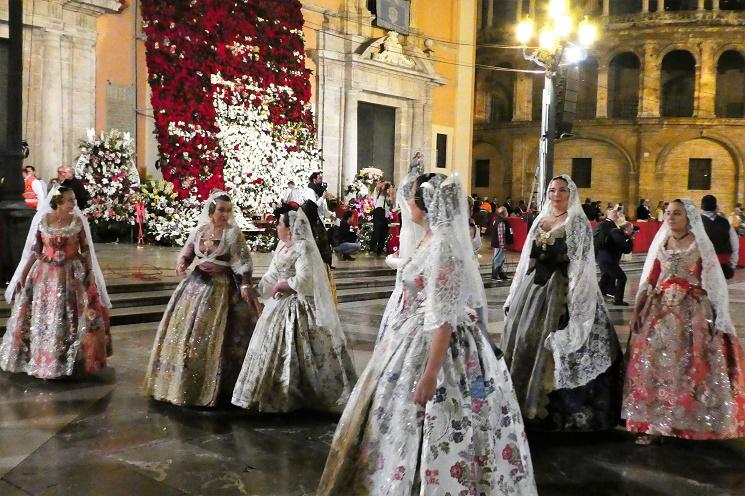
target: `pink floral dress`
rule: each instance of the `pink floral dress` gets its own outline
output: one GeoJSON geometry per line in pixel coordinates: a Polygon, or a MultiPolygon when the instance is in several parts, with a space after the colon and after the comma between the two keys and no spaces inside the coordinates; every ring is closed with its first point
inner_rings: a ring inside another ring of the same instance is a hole
{"type": "Polygon", "coordinates": [[[630,336],[628,365],[624,393],[623,412],[629,431],[694,439],[725,439],[745,436],[745,354],[736,336],[713,331],[713,308],[701,284],[701,259],[696,242],[684,250],[660,250],[648,280],[650,288],[647,301],[640,313],[640,328],[630,336]]]}
{"type": "Polygon", "coordinates": [[[10,372],[22,372],[39,378],[50,379],[94,372],[106,366],[107,356],[111,356],[111,340],[108,310],[101,304],[96,286],[89,268],[88,243],[81,221],[75,217],[69,226],[58,228],[49,227],[46,217],[40,222],[33,251],[36,259],[26,277],[23,289],[16,294],[6,332],[0,346],[0,369],[10,372]]]}

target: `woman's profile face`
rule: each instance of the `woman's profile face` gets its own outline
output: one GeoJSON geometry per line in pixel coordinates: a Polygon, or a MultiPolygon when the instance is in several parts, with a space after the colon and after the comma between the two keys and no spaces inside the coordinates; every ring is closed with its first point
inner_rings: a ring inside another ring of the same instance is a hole
{"type": "Polygon", "coordinates": [[[291,240],[291,232],[290,228],[286,225],[287,219],[287,214],[282,214],[278,222],[277,228],[277,232],[278,238],[282,241],[286,243],[291,240]]]}
{"type": "Polygon", "coordinates": [[[410,209],[412,221],[417,224],[421,224],[425,219],[425,212],[419,208],[415,200],[415,192],[413,189],[411,195],[408,200],[408,204],[410,209]]]}

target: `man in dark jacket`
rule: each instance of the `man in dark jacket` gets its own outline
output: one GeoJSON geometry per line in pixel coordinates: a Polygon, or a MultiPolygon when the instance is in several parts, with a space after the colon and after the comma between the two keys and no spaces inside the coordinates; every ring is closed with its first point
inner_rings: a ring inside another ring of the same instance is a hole
{"type": "Polygon", "coordinates": [[[72,189],[75,195],[77,205],[81,211],[87,207],[90,199],[90,196],[83,183],[79,179],[75,177],[73,167],[66,165],[61,165],[58,169],[58,181],[61,186],[64,186],[72,189]]]}
{"type": "Polygon", "coordinates": [[[619,213],[615,210],[610,210],[607,218],[596,226],[600,240],[596,245],[598,247],[597,260],[601,273],[599,285],[603,293],[614,298],[614,305],[629,306],[623,299],[627,277],[620,265],[621,254],[631,253],[633,246],[633,226],[629,223],[626,232],[615,225],[619,213]]]}
{"type": "Polygon", "coordinates": [[[716,196],[711,195],[706,195],[701,199],[702,219],[705,230],[713,245],[726,279],[732,278],[737,264],[739,252],[739,240],[736,233],[727,220],[717,213],[718,208],[716,196]]]}
{"type": "Polygon", "coordinates": [[[334,250],[344,261],[352,261],[356,260],[351,255],[361,250],[361,246],[358,240],[356,232],[354,228],[350,226],[349,221],[353,215],[352,210],[346,210],[340,222],[339,226],[334,226],[331,231],[331,239],[334,250]]]}

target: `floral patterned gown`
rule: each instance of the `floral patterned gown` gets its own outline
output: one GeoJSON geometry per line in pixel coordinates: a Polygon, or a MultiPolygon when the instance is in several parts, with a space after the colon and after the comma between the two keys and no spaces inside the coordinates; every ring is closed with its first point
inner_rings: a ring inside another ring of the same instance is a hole
{"type": "Polygon", "coordinates": [[[615,355],[609,368],[587,384],[573,389],[556,389],[554,382],[554,360],[552,351],[545,344],[550,333],[567,326],[568,320],[568,276],[569,258],[567,254],[566,229],[562,226],[549,232],[539,228],[540,234],[533,244],[531,254],[531,267],[514,297],[505,321],[505,328],[501,343],[527,427],[531,429],[546,431],[588,431],[610,429],[620,422],[623,358],[615,331],[599,298],[597,302],[596,321],[606,323],[601,328],[613,345],[615,355]]]}
{"type": "Polygon", "coordinates": [[[0,368],[9,372],[22,372],[42,379],[51,379],[80,374],[88,374],[104,368],[111,353],[111,340],[108,310],[101,304],[97,287],[89,270],[88,243],[81,221],[76,216],[68,227],[54,228],[49,226],[46,218],[40,222],[33,249],[36,259],[27,275],[23,289],[16,294],[6,332],[0,346],[0,368]],[[86,285],[86,273],[91,275],[87,279],[91,284],[86,285]]]}
{"type": "MultiPolygon", "coordinates": [[[[180,283],[170,300],[156,334],[145,382],[145,392],[155,399],[181,405],[210,407],[229,400],[257,318],[250,306],[241,299],[239,284],[250,282],[252,267],[251,256],[243,236],[236,227],[226,231],[221,242],[230,244],[229,250],[214,263],[208,261],[200,263],[187,278],[180,283]]],[[[207,247],[202,236],[206,225],[183,250],[179,262],[187,266],[198,256],[193,243],[200,243],[199,253],[207,255],[218,250],[219,242],[207,247]]]]}
{"type": "Polygon", "coordinates": [[[317,324],[314,296],[312,269],[309,265],[310,257],[305,254],[313,240],[295,242],[289,247],[281,243],[277,247],[270,266],[259,285],[259,293],[268,299],[275,284],[284,279],[296,293],[279,295],[268,300],[254,331],[232,398],[233,405],[260,412],[286,412],[303,409],[331,412],[340,412],[344,407],[356,380],[356,374],[340,326],[329,328],[317,324]]]}
{"type": "Polygon", "coordinates": [[[713,319],[712,306],[701,284],[701,258],[695,241],[686,250],[660,250],[648,279],[650,288],[639,318],[640,328],[630,336],[627,373],[624,393],[623,412],[628,430],[644,433],[679,437],[690,439],[724,439],[745,436],[745,354],[735,335],[713,331],[711,323],[713,319]]]}
{"type": "MultiPolygon", "coordinates": [[[[426,296],[437,289],[424,285],[428,281],[429,259],[436,251],[433,242],[418,251],[402,270],[404,298],[402,312],[392,320],[360,378],[338,425],[317,495],[466,495],[537,494],[530,455],[519,408],[505,361],[496,356],[484,334],[477,328],[477,313],[464,307],[460,323],[452,332],[449,349],[438,377],[435,396],[423,408],[414,403],[414,390],[425,368],[432,337],[431,331],[425,330],[426,296]]],[[[457,285],[457,269],[445,277],[457,285]]]]}

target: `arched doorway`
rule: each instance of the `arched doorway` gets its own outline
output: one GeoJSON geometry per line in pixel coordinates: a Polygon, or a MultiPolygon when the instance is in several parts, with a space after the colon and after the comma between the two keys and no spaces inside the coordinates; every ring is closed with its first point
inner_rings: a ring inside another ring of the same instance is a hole
{"type": "Polygon", "coordinates": [[[745,88],[745,56],[734,50],[727,50],[720,57],[717,66],[716,97],[716,101],[715,108],[717,117],[730,118],[741,118],[745,117],[745,96],[742,89],[745,88]]]}
{"type": "Polygon", "coordinates": [[[662,61],[661,72],[661,116],[666,117],[693,117],[694,101],[696,61],[690,52],[683,50],[674,50],[665,55],[662,61]]]}
{"type": "Polygon", "coordinates": [[[637,117],[639,101],[640,60],[634,53],[626,52],[614,56],[609,65],[608,88],[608,117],[613,118],[629,119],[637,117]]]}

